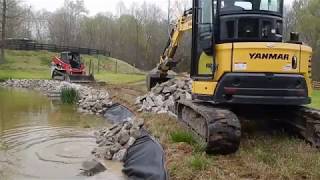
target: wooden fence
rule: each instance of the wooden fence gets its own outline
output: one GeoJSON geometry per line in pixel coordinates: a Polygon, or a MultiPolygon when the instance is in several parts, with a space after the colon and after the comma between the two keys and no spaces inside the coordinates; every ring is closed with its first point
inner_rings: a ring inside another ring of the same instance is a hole
{"type": "Polygon", "coordinates": [[[313,82],[313,88],[317,90],[320,90],[320,82],[314,81],[313,82]]]}
{"type": "Polygon", "coordinates": [[[81,54],[96,55],[112,56],[110,55],[112,54],[108,51],[95,49],[76,47],[68,46],[61,46],[53,44],[48,44],[38,43],[34,41],[30,40],[18,40],[14,39],[16,40],[6,40],[5,44],[5,48],[7,49],[16,50],[31,50],[35,51],[40,50],[45,50],[53,52],[73,51],[78,52],[81,54]]]}

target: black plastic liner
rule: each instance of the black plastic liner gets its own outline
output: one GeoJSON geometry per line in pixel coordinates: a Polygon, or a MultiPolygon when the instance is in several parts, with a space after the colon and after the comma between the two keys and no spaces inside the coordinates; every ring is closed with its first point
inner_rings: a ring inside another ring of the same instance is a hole
{"type": "MultiPolygon", "coordinates": [[[[168,178],[167,173],[165,167],[165,155],[164,151],[162,147],[145,129],[141,129],[141,136],[135,142],[128,150],[126,155],[124,159],[124,167],[122,171],[127,176],[129,180],[167,180],[168,178]]],[[[108,109],[105,113],[104,117],[109,121],[116,123],[120,123],[136,116],[126,107],[119,104],[115,104],[108,109]]]]}
{"type": "Polygon", "coordinates": [[[137,139],[133,146],[130,147],[124,160],[124,166],[123,173],[127,175],[129,180],[167,180],[168,178],[167,173],[165,167],[165,154],[163,149],[161,145],[143,129],[141,137],[137,139]]]}
{"type": "Polygon", "coordinates": [[[105,112],[104,116],[105,118],[113,123],[120,123],[124,121],[127,121],[130,117],[132,120],[135,116],[135,114],[129,110],[129,109],[124,106],[117,103],[113,105],[105,112]]]}

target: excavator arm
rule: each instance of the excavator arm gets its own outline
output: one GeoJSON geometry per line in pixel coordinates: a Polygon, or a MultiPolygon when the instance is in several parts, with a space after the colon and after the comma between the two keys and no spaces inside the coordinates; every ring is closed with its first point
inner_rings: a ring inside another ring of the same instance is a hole
{"type": "Polygon", "coordinates": [[[192,9],[190,9],[185,11],[181,17],[180,17],[175,25],[171,31],[169,39],[163,53],[160,58],[160,62],[157,67],[161,74],[162,75],[167,75],[167,72],[177,65],[180,62],[173,59],[174,56],[184,33],[192,29],[192,9]]]}
{"type": "Polygon", "coordinates": [[[173,58],[179,45],[184,33],[192,29],[192,9],[190,9],[185,11],[181,17],[177,20],[177,22],[172,29],[170,35],[169,39],[165,48],[162,55],[160,57],[160,61],[156,68],[151,71],[147,76],[147,86],[149,90],[157,84],[162,83],[174,77],[172,74],[168,74],[169,71],[176,66],[179,62],[178,60],[174,60],[173,58]]]}

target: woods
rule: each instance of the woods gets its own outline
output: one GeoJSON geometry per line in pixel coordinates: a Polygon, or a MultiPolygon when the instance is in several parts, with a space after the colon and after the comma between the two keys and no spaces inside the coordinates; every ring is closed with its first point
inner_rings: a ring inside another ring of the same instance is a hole
{"type": "MultiPolygon", "coordinates": [[[[45,43],[51,43],[59,45],[77,46],[100,49],[110,51],[113,57],[122,59],[133,65],[145,70],[153,68],[158,61],[164,47],[168,39],[168,16],[166,10],[162,9],[153,3],[135,3],[128,5],[123,2],[119,2],[114,13],[104,12],[91,16],[86,8],[83,0],[65,0],[63,7],[59,8],[53,12],[49,12],[45,10],[37,11],[18,0],[1,0],[1,11],[3,16],[6,8],[7,13],[6,18],[2,18],[2,26],[6,28],[4,38],[27,38],[36,40],[45,43]],[[8,1],[8,7],[2,8],[5,1],[8,1]]],[[[292,6],[285,8],[285,35],[285,40],[288,40],[290,32],[295,31],[300,33],[301,40],[314,48],[313,67],[313,77],[316,81],[320,79],[320,63],[318,59],[320,58],[320,51],[319,47],[320,39],[320,27],[318,10],[320,6],[320,0],[295,0],[292,6]]],[[[190,34],[187,34],[184,41],[178,51],[176,57],[184,61],[180,69],[187,70],[190,59],[190,51],[191,41],[190,34]]],[[[172,1],[170,9],[170,24],[174,21],[183,10],[188,9],[190,1],[185,0],[181,1],[172,1]]]]}
{"type": "Polygon", "coordinates": [[[299,32],[302,41],[309,45],[313,48],[313,58],[312,62],[313,74],[313,80],[320,80],[320,60],[319,62],[320,54],[320,15],[319,11],[320,5],[320,0],[295,0],[291,8],[286,12],[285,17],[285,25],[287,38],[289,33],[293,31],[295,32],[299,32]]]}

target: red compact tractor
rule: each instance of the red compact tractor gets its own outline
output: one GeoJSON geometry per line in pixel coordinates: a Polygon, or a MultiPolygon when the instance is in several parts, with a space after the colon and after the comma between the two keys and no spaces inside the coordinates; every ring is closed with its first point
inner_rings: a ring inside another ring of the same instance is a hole
{"type": "Polygon", "coordinates": [[[81,61],[80,54],[77,52],[62,52],[59,57],[55,56],[52,60],[51,75],[52,79],[57,80],[67,81],[75,83],[90,83],[95,81],[94,77],[92,74],[88,75],[86,73],[84,64],[81,61]]]}

